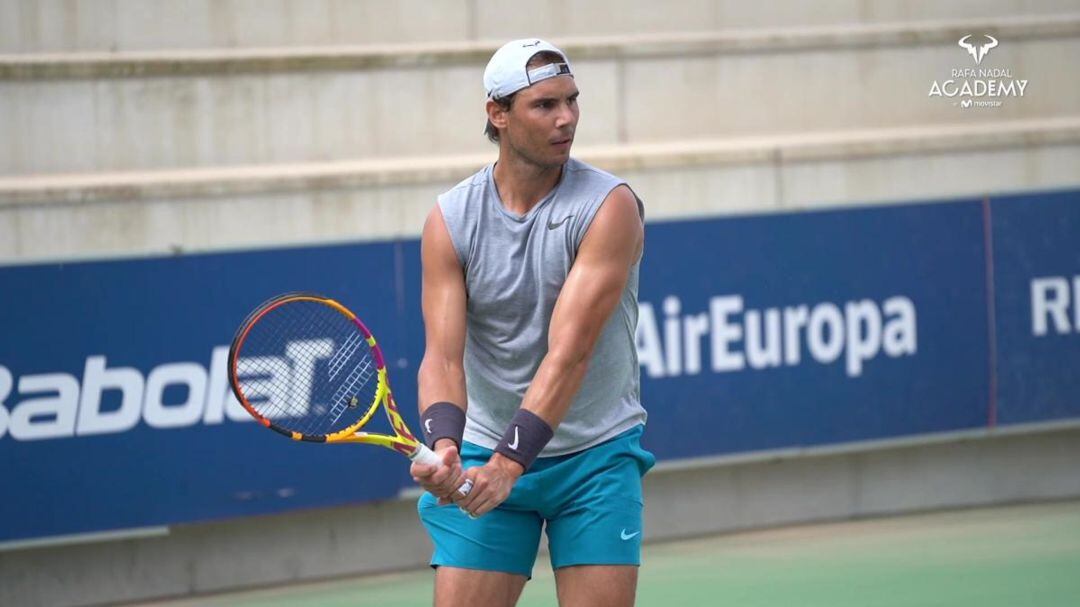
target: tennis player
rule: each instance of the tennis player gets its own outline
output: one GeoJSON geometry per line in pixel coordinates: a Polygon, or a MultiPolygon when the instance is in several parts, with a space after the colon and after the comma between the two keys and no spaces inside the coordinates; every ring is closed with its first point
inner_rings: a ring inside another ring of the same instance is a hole
{"type": "Polygon", "coordinates": [[[545,524],[560,605],[593,607],[633,605],[643,532],[641,479],[655,459],[639,445],[646,414],[639,400],[639,370],[635,347],[638,273],[643,244],[643,204],[621,179],[569,157],[579,117],[578,90],[570,63],[562,51],[539,39],[508,42],[491,57],[484,74],[488,138],[499,145],[499,159],[441,196],[425,222],[422,240],[423,296],[426,348],[419,374],[419,399],[425,439],[446,464],[438,467],[413,464],[412,475],[428,491],[419,502],[419,514],[434,544],[436,606],[514,606],[532,570],[545,524]],[[467,478],[473,481],[472,491],[462,499],[454,491],[467,478]]]}

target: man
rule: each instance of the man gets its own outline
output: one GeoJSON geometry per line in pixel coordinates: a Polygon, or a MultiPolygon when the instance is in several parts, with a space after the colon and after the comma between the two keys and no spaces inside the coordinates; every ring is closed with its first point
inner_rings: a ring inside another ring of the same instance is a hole
{"type": "Polygon", "coordinates": [[[531,574],[543,525],[546,529],[561,606],[616,606],[633,605],[642,536],[641,478],[655,460],[638,442],[647,416],[639,401],[639,371],[635,347],[638,270],[643,244],[642,205],[624,181],[569,157],[579,116],[578,91],[566,54],[542,40],[511,41],[493,55],[484,73],[488,137],[499,144],[499,159],[441,196],[426,220],[422,236],[423,297],[426,349],[419,373],[419,401],[425,438],[445,464],[439,467],[414,464],[411,473],[426,491],[418,509],[434,544],[436,606],[513,606],[531,574]],[[472,489],[464,498],[456,491],[468,478],[472,489]]]}

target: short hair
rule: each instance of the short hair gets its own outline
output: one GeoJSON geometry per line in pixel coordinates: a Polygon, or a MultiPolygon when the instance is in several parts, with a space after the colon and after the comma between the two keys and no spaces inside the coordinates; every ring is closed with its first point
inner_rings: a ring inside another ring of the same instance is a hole
{"type": "MultiPolygon", "coordinates": [[[[562,63],[566,61],[565,57],[556,52],[544,50],[534,54],[529,60],[526,65],[526,69],[531,69],[555,63],[562,63]]],[[[496,103],[505,111],[509,111],[518,92],[516,92],[504,97],[491,99],[496,103]]],[[[497,128],[488,120],[486,124],[484,132],[488,139],[493,143],[498,143],[500,136],[497,128]]]]}

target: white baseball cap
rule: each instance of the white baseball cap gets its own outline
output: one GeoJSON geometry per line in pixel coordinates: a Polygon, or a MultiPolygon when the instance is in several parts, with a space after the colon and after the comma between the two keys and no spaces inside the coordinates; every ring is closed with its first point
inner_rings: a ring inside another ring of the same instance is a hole
{"type": "Polygon", "coordinates": [[[564,53],[552,44],[536,38],[514,40],[507,43],[495,52],[487,64],[482,81],[488,98],[495,99],[503,98],[540,81],[560,75],[569,75],[573,77],[570,64],[564,53]],[[564,62],[545,65],[530,70],[525,66],[533,56],[542,51],[551,51],[562,57],[564,62]]]}

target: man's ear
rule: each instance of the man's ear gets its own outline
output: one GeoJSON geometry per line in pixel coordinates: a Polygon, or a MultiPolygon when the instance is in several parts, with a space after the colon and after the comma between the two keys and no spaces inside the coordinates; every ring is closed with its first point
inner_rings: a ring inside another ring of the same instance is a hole
{"type": "Polygon", "coordinates": [[[505,109],[499,104],[489,98],[486,103],[486,110],[488,119],[495,128],[500,129],[506,129],[509,110],[505,109]]]}

